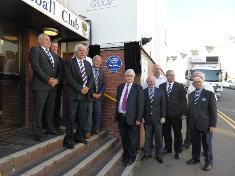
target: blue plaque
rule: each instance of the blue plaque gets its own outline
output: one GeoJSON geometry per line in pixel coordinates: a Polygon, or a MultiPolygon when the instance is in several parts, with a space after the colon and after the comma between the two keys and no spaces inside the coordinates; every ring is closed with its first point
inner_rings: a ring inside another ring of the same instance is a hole
{"type": "Polygon", "coordinates": [[[112,73],[118,72],[120,69],[122,65],[122,63],[121,59],[117,56],[110,56],[106,61],[106,68],[112,73]]]}

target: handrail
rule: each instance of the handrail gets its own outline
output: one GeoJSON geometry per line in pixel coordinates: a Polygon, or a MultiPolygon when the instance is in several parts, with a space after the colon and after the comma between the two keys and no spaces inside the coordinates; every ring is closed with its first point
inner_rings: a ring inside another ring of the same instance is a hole
{"type": "Polygon", "coordinates": [[[118,101],[116,99],[106,93],[103,94],[103,95],[110,100],[116,103],[118,101]]]}

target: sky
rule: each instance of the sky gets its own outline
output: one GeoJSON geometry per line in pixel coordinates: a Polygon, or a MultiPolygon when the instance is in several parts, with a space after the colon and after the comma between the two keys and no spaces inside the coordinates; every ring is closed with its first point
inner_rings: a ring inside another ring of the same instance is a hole
{"type": "Polygon", "coordinates": [[[166,4],[168,19],[168,25],[167,44],[177,50],[182,48],[182,45],[185,49],[192,48],[196,48],[202,44],[207,45],[213,44],[217,45],[222,43],[227,36],[235,36],[235,0],[166,0],[166,4]]]}
{"type": "MultiPolygon", "coordinates": [[[[166,38],[168,54],[170,56],[176,55],[182,52],[185,53],[190,53],[190,50],[195,49],[203,50],[206,52],[205,46],[217,46],[219,53],[223,59],[222,68],[227,71],[235,76],[235,8],[235,0],[166,0],[167,22],[167,38],[166,38]],[[234,40],[229,40],[229,37],[234,37],[234,40]]],[[[177,68],[176,67],[177,64],[182,71],[178,73],[181,75],[181,80],[183,79],[184,69],[182,69],[183,64],[182,59],[175,62],[175,64],[171,63],[171,67],[177,68]]]]}

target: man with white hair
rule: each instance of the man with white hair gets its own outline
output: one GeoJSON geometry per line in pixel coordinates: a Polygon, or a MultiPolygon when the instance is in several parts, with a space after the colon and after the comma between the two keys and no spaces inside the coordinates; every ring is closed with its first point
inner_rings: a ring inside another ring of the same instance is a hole
{"type": "MultiPolygon", "coordinates": [[[[203,88],[210,91],[214,93],[214,89],[210,84],[207,84],[204,82],[205,78],[205,74],[203,72],[197,71],[195,71],[193,76],[194,78],[196,77],[200,77],[203,81],[203,88]]],[[[186,120],[186,137],[183,143],[183,145],[185,148],[189,148],[191,144],[191,135],[189,127],[189,122],[187,117],[186,120]]],[[[194,88],[193,84],[190,84],[189,88],[188,86],[187,94],[187,98],[189,94],[195,90],[195,86],[194,88]]],[[[207,149],[205,144],[203,144],[204,153],[206,153],[207,149]]],[[[214,94],[215,96],[216,101],[218,100],[215,94],[214,94]]],[[[204,136],[203,136],[204,138],[206,137],[204,136]]]]}
{"type": "Polygon", "coordinates": [[[124,166],[127,166],[133,164],[136,158],[137,150],[138,128],[139,124],[140,126],[141,118],[143,117],[144,99],[144,94],[141,85],[134,83],[135,73],[133,69],[128,69],[125,73],[125,83],[120,84],[117,88],[117,92],[116,101],[117,99],[116,108],[116,119],[119,123],[119,129],[123,147],[123,156],[122,161],[124,166]]]}
{"type": "Polygon", "coordinates": [[[85,130],[85,126],[87,122],[88,110],[89,110],[88,105],[90,101],[92,101],[90,96],[93,83],[93,77],[92,70],[91,66],[88,61],[85,60],[87,47],[82,44],[76,44],[74,51],[75,57],[71,58],[65,65],[65,81],[67,84],[67,92],[68,112],[66,127],[66,135],[64,141],[65,146],[70,149],[74,148],[74,141],[77,142],[86,144],[88,142],[84,138],[85,130]],[[78,123],[76,129],[76,133],[74,136],[73,133],[75,118],[78,123]]]}
{"type": "Polygon", "coordinates": [[[55,54],[49,50],[51,43],[50,39],[48,35],[42,33],[38,36],[39,46],[32,47],[30,50],[29,58],[33,72],[32,86],[33,94],[33,115],[32,120],[34,140],[41,141],[43,136],[42,131],[42,119],[44,115],[47,125],[47,129],[46,134],[51,135],[55,135],[59,134],[55,130],[54,124],[53,122],[55,101],[57,85],[60,81],[61,76],[60,71],[60,66],[59,60],[56,54],[55,54]]]}
{"type": "Polygon", "coordinates": [[[192,138],[192,158],[186,162],[190,165],[195,164],[200,162],[200,158],[201,142],[202,140],[202,143],[206,144],[208,150],[207,151],[205,155],[205,164],[203,168],[203,170],[208,171],[212,169],[213,162],[212,143],[213,134],[215,131],[215,129],[217,121],[217,108],[214,93],[203,88],[203,79],[198,76],[193,79],[193,84],[195,88],[195,90],[189,94],[188,99],[188,118],[190,123],[189,124],[191,132],[192,138]],[[205,136],[205,138],[202,137],[205,136]]]}

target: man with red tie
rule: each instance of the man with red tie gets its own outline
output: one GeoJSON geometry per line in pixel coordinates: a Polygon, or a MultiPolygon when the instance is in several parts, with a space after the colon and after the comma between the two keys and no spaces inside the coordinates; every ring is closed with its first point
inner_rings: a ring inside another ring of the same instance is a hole
{"type": "Polygon", "coordinates": [[[117,89],[117,95],[116,100],[117,98],[116,111],[116,118],[119,123],[119,129],[123,147],[123,156],[122,161],[124,166],[127,166],[133,164],[136,158],[137,149],[138,127],[140,124],[141,119],[143,115],[144,99],[144,95],[142,87],[138,84],[134,82],[135,73],[133,69],[128,69],[125,73],[125,83],[120,84],[117,89]]]}

